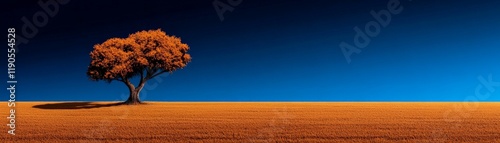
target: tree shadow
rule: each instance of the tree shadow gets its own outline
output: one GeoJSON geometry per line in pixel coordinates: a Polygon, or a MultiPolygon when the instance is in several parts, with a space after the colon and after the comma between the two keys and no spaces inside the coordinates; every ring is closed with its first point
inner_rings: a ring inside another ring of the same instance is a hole
{"type": "Polygon", "coordinates": [[[44,109],[89,109],[106,107],[110,107],[114,106],[125,105],[124,103],[102,103],[84,102],[66,102],[62,103],[52,103],[46,104],[34,105],[33,108],[44,109]]]}

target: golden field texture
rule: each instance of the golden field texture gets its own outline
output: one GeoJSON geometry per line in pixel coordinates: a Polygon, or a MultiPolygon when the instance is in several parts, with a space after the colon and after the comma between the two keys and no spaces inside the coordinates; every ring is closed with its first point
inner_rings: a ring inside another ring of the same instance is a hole
{"type": "Polygon", "coordinates": [[[247,102],[235,103],[213,102],[151,102],[141,105],[128,106],[102,102],[92,103],[76,103],[16,102],[16,136],[8,135],[8,121],[5,117],[9,116],[9,108],[4,101],[4,106],[0,106],[1,116],[4,124],[1,128],[3,132],[0,136],[1,142],[31,143],[42,142],[52,143],[67,142],[81,143],[94,142],[263,142],[500,142],[500,103],[414,103],[360,102],[297,103],[247,102]]]}

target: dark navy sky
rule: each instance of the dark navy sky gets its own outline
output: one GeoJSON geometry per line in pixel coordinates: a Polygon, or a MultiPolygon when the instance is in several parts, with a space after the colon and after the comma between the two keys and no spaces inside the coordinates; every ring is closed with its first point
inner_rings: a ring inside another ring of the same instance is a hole
{"type": "MultiPolygon", "coordinates": [[[[210,0],[160,1],[128,1],[112,2],[72,0],[67,4],[60,6],[59,12],[26,44],[20,45],[17,55],[17,99],[27,101],[98,101],[125,100],[128,90],[123,83],[115,82],[110,84],[90,81],[85,73],[90,60],[88,55],[94,45],[113,37],[124,37],[137,31],[160,28],[169,34],[178,36],[191,47],[192,61],[187,67],[157,81],[152,80],[142,93],[141,99],[151,101],[460,101],[476,96],[475,89],[481,85],[478,76],[488,77],[491,73],[493,81],[500,81],[500,26],[500,1],[492,0],[473,1],[431,0],[400,0],[402,12],[392,16],[391,22],[381,30],[361,52],[351,56],[352,63],[347,62],[339,46],[342,41],[353,45],[354,27],[364,28],[365,24],[375,20],[369,12],[387,9],[388,0],[364,1],[359,0],[343,1],[320,0],[311,2],[306,0],[243,0],[241,4],[233,7],[235,11],[224,13],[224,21],[220,20],[210,0]]],[[[1,4],[10,6],[2,10],[2,28],[15,27],[21,36],[22,16],[30,18],[41,9],[36,2],[21,2],[9,0],[1,4]]],[[[487,98],[481,98],[482,101],[500,101],[500,87],[487,98]]],[[[490,92],[483,88],[482,93],[490,92]]],[[[6,62],[1,64],[6,67],[6,62]]]]}

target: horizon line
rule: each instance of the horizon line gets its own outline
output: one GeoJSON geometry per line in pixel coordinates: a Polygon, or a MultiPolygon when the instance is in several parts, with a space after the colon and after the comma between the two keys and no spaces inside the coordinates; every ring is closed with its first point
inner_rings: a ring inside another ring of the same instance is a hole
{"type": "MultiPolygon", "coordinates": [[[[376,102],[383,103],[405,103],[403,102],[414,103],[418,102],[421,103],[470,103],[479,102],[483,103],[494,102],[500,102],[500,101],[416,101],[418,100],[412,101],[396,101],[391,100],[387,101],[140,101],[143,102],[169,102],[173,103],[178,102],[193,102],[193,103],[198,102],[202,102],[223,103],[246,103],[244,102],[250,103],[254,102],[261,103],[280,103],[278,102],[287,103],[309,103],[307,102],[316,103],[323,103],[327,102],[334,103],[344,103],[342,102],[349,103],[355,102],[364,103],[362,102],[369,103],[378,103],[376,102]]],[[[72,101],[13,101],[16,102],[125,102],[123,101],[104,101],[106,100],[100,101],[80,101],[74,100],[72,101]]],[[[1,102],[10,102],[8,101],[0,101],[1,102]]]]}

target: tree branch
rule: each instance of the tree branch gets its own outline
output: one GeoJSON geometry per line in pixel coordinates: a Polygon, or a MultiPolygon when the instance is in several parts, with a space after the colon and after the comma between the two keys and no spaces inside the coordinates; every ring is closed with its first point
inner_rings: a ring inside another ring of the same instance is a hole
{"type": "Polygon", "coordinates": [[[144,77],[144,72],[143,74],[144,70],[141,70],[140,73],[141,79],[145,78],[144,77]]]}
{"type": "MultiPolygon", "coordinates": [[[[140,73],[140,80],[138,85],[137,83],[138,86],[144,82],[145,82],[144,72],[143,74],[144,70],[141,70],[140,73]]],[[[147,71],[147,70],[146,69],[146,71],[147,71]]]]}
{"type": "Polygon", "coordinates": [[[114,79],[118,81],[124,82],[123,77],[122,76],[118,76],[118,78],[114,79]]]}
{"type": "Polygon", "coordinates": [[[124,82],[125,84],[129,89],[130,90],[132,91],[135,90],[135,86],[127,79],[122,80],[123,84],[124,82]]]}
{"type": "Polygon", "coordinates": [[[165,70],[163,70],[157,73],[152,75],[149,79],[151,79],[157,76],[166,72],[168,71],[165,70]]]}
{"type": "Polygon", "coordinates": [[[149,67],[146,69],[146,78],[145,76],[146,79],[150,77],[155,73],[151,71],[153,70],[149,67]]]}

